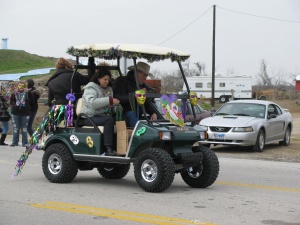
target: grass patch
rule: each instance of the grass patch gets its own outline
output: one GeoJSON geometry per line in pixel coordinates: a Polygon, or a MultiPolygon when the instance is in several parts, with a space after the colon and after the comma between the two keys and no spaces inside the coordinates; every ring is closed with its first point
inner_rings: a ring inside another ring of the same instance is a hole
{"type": "MultiPolygon", "coordinates": [[[[0,52],[0,74],[5,74],[20,73],[27,72],[30,70],[38,69],[55,67],[55,64],[57,59],[53,57],[44,57],[33,54],[28,53],[22,50],[13,50],[1,49],[0,52]]],[[[33,77],[37,78],[36,76],[33,77]]]]}

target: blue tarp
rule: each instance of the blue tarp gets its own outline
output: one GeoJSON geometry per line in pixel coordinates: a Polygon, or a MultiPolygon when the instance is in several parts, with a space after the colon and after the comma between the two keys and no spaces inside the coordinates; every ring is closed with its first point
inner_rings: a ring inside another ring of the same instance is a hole
{"type": "Polygon", "coordinates": [[[50,71],[51,70],[56,68],[43,68],[45,69],[41,69],[31,70],[26,73],[9,74],[0,74],[0,80],[11,80],[15,81],[20,79],[20,77],[25,76],[32,76],[37,75],[48,74],[50,71]]]}

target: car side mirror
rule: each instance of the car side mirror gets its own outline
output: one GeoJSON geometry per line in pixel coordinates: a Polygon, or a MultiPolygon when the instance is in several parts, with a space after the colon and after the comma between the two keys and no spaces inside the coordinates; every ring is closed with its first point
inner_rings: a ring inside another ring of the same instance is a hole
{"type": "Polygon", "coordinates": [[[278,116],[275,114],[270,114],[269,117],[269,119],[276,118],[278,116]]]}

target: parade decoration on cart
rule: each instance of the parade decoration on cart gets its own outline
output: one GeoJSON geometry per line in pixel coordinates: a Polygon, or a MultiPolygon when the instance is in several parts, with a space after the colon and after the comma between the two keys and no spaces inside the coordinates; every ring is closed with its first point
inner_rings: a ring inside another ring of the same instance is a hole
{"type": "Polygon", "coordinates": [[[19,175],[24,167],[29,156],[33,150],[38,150],[40,145],[44,142],[44,140],[52,131],[56,130],[58,124],[60,124],[64,119],[66,128],[67,127],[73,126],[73,103],[75,100],[75,96],[70,93],[66,97],[69,101],[67,105],[53,105],[51,109],[45,115],[42,122],[36,128],[29,140],[25,150],[22,154],[15,167],[14,177],[19,175]]]}
{"type": "Polygon", "coordinates": [[[168,96],[164,94],[164,95],[161,96],[161,103],[162,105],[163,113],[168,120],[173,123],[181,127],[182,126],[184,126],[184,118],[182,112],[182,103],[179,101],[178,100],[176,95],[172,94],[169,96],[168,96]]]}
{"type": "Polygon", "coordinates": [[[154,62],[162,60],[169,59],[173,62],[176,61],[181,61],[183,62],[189,58],[189,56],[181,56],[171,51],[166,54],[159,55],[155,54],[149,54],[133,51],[124,51],[120,49],[119,48],[120,45],[115,46],[117,47],[112,47],[105,50],[98,50],[94,49],[95,45],[90,45],[90,49],[85,47],[81,49],[77,48],[74,48],[72,45],[67,51],[67,53],[74,56],[87,57],[91,57],[91,56],[99,58],[103,58],[108,60],[115,59],[123,57],[131,59],[134,58],[143,58],[148,60],[148,62],[154,62]]]}

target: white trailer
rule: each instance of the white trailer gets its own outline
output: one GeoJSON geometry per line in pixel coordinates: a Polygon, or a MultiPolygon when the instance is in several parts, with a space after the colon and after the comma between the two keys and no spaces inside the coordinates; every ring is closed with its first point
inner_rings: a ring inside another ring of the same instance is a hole
{"type": "MultiPolygon", "coordinates": [[[[219,76],[215,75],[215,87],[214,98],[220,100],[220,102],[225,102],[231,99],[252,99],[252,77],[248,76],[219,76]]],[[[211,98],[212,88],[212,76],[195,76],[191,77],[186,77],[191,92],[196,92],[198,98],[211,98]]],[[[185,85],[183,85],[183,91],[187,91],[185,85]]]]}

